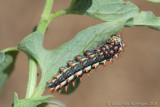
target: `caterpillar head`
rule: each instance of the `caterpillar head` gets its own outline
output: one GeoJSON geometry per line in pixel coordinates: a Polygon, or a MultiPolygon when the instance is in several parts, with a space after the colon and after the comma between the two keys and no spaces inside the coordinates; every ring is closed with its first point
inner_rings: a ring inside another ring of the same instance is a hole
{"type": "Polygon", "coordinates": [[[122,39],[120,33],[117,37],[116,35],[111,36],[111,39],[110,37],[109,42],[116,43],[117,42],[118,43],[122,43],[123,40],[122,39]]]}

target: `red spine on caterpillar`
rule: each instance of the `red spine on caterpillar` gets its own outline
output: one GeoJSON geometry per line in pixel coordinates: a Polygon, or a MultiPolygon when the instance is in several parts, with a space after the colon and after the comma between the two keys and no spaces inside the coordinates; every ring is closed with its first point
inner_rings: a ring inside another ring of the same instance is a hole
{"type": "Polygon", "coordinates": [[[79,78],[81,82],[83,74],[88,74],[86,75],[90,76],[90,72],[92,69],[96,69],[94,70],[97,71],[98,66],[101,65],[105,66],[107,62],[111,63],[112,65],[113,61],[113,58],[117,59],[121,56],[120,52],[124,52],[124,47],[128,46],[127,45],[123,43],[122,37],[121,39],[122,34],[118,34],[117,36],[115,35],[111,36],[109,40],[96,48],[92,50],[85,50],[83,54],[84,55],[77,55],[75,58],[75,60],[69,60],[66,67],[60,67],[59,71],[60,71],[59,73],[54,75],[53,79],[48,83],[49,91],[53,92],[58,91],[59,94],[61,94],[61,90],[63,87],[66,93],[68,89],[68,84],[70,84],[71,83],[74,88],[76,84],[75,84],[74,80],[77,78],[79,78]]]}

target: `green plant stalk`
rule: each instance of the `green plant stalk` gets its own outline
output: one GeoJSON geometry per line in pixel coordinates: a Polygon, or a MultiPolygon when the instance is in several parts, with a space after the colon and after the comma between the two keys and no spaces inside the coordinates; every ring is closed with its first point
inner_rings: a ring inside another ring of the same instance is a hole
{"type": "MultiPolygon", "coordinates": [[[[29,58],[29,70],[28,81],[26,93],[26,98],[30,98],[34,92],[35,88],[36,88],[37,78],[37,65],[35,61],[30,57],[29,58]]],[[[46,1],[43,12],[42,13],[40,21],[37,27],[37,30],[43,34],[45,33],[47,26],[49,22],[47,21],[46,20],[46,19],[50,13],[50,12],[52,8],[53,2],[55,1],[51,0],[46,0],[46,1]]]]}
{"type": "Polygon", "coordinates": [[[46,0],[46,1],[43,12],[42,12],[40,21],[37,27],[37,31],[41,32],[43,35],[45,34],[47,27],[50,22],[50,20],[48,20],[48,18],[50,14],[52,7],[52,6],[54,2],[54,0],[46,0]]]}
{"type": "Polygon", "coordinates": [[[7,48],[1,51],[3,52],[6,53],[4,52],[13,51],[18,51],[17,47],[10,47],[12,48],[7,48]]]}
{"type": "Polygon", "coordinates": [[[46,83],[44,84],[45,79],[44,78],[44,73],[42,73],[41,79],[39,84],[35,91],[31,97],[38,97],[42,95],[46,87],[46,83]]]}
{"type": "Polygon", "coordinates": [[[61,11],[56,12],[49,15],[48,16],[42,15],[42,17],[37,28],[37,31],[41,32],[43,35],[45,34],[48,24],[54,19],[60,16],[64,15],[69,14],[69,11],[65,10],[61,10],[61,11]]]}
{"type": "Polygon", "coordinates": [[[25,98],[30,98],[33,93],[36,86],[37,80],[37,65],[34,60],[34,58],[33,60],[30,56],[29,58],[29,71],[28,80],[28,84],[25,98]]]}
{"type": "MultiPolygon", "coordinates": [[[[41,96],[43,93],[45,89],[45,85],[43,84],[41,84],[43,80],[43,75],[37,88],[36,89],[37,73],[37,65],[35,61],[29,57],[29,73],[28,82],[26,94],[26,98],[35,97],[41,96]]],[[[67,10],[62,10],[51,14],[52,4],[53,6],[54,0],[46,0],[46,1],[43,12],[42,13],[41,18],[37,27],[37,31],[41,32],[42,34],[43,35],[44,35],[49,24],[52,20],[58,17],[69,13],[67,10]]]]}
{"type": "MultiPolygon", "coordinates": [[[[39,23],[37,31],[39,31],[44,34],[49,23],[50,22],[54,19],[60,16],[64,15],[69,14],[69,12],[66,8],[66,10],[63,10],[50,14],[46,20],[40,20],[43,21],[39,23]]],[[[42,95],[45,89],[46,85],[46,83],[45,85],[43,81],[44,81],[43,75],[44,76],[45,75],[42,71],[42,76],[39,84],[32,96],[33,97],[37,97],[42,95]]]]}
{"type": "Polygon", "coordinates": [[[60,16],[65,15],[71,13],[67,10],[69,9],[64,9],[66,10],[63,10],[53,13],[49,15],[48,20],[50,21],[60,16]]]}

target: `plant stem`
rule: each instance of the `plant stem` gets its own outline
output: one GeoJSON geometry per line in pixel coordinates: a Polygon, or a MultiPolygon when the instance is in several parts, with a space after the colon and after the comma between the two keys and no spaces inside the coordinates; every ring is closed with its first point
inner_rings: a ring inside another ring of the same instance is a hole
{"type": "Polygon", "coordinates": [[[43,12],[42,12],[40,21],[37,28],[37,31],[41,32],[43,35],[45,34],[47,27],[50,21],[49,19],[48,21],[48,15],[49,17],[52,7],[52,6],[54,2],[54,0],[46,0],[46,1],[43,12]]]}
{"type": "Polygon", "coordinates": [[[28,82],[27,86],[26,97],[24,98],[30,98],[34,91],[36,86],[37,80],[37,65],[34,60],[30,57],[29,58],[29,69],[28,82]]]}
{"type": "MultiPolygon", "coordinates": [[[[30,98],[32,95],[36,87],[37,79],[37,65],[35,61],[30,57],[29,58],[29,70],[28,81],[26,93],[26,98],[30,98]]],[[[44,34],[45,32],[49,23],[49,21],[47,19],[51,11],[54,0],[46,0],[46,1],[43,12],[42,13],[40,21],[37,27],[37,31],[41,32],[44,36],[44,34]]]]}
{"type": "Polygon", "coordinates": [[[67,9],[66,10],[62,10],[51,14],[50,15],[48,18],[49,22],[50,21],[60,16],[64,15],[69,14],[69,10],[68,12],[67,9]]]}
{"type": "MultiPolygon", "coordinates": [[[[35,97],[41,96],[43,93],[45,89],[44,86],[46,84],[42,84],[45,83],[41,80],[43,80],[43,76],[41,79],[39,84],[37,88],[35,89],[37,78],[37,67],[36,63],[33,59],[29,58],[29,72],[28,83],[26,95],[26,98],[35,97]]],[[[46,0],[46,1],[43,12],[42,13],[41,18],[37,27],[37,31],[41,32],[43,36],[45,33],[49,23],[54,19],[58,17],[63,15],[68,14],[67,8],[66,10],[63,10],[50,14],[51,12],[52,6],[54,2],[54,0],[46,0]]]]}
{"type": "Polygon", "coordinates": [[[43,82],[46,81],[44,77],[44,73],[42,71],[42,74],[40,82],[38,86],[32,96],[33,97],[37,97],[42,95],[45,89],[46,85],[47,84],[43,82]]]}
{"type": "Polygon", "coordinates": [[[1,51],[3,52],[6,53],[4,52],[13,51],[18,51],[17,47],[10,47],[12,48],[7,48],[1,51]]]}
{"type": "MultiPolygon", "coordinates": [[[[45,89],[44,85],[45,87],[46,85],[46,83],[44,83],[45,79],[43,77],[44,75],[42,71],[42,76],[40,82],[33,95],[31,96],[33,97],[37,97],[42,95],[45,89]]],[[[69,13],[67,10],[62,10],[57,12],[56,12],[49,15],[47,19],[48,21],[49,22],[50,22],[54,19],[58,17],[69,13]]],[[[38,25],[43,27],[41,27],[43,29],[40,29],[40,27],[39,27],[39,29],[36,30],[40,31],[42,31],[40,30],[45,31],[47,26],[48,26],[49,23],[38,23],[40,24],[38,25]]]]}

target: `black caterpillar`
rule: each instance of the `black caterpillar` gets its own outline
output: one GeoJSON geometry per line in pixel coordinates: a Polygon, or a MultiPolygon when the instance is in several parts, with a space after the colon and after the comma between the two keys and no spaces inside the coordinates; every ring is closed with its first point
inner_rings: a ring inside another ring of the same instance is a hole
{"type": "Polygon", "coordinates": [[[72,82],[72,85],[75,86],[74,80],[77,78],[80,78],[80,81],[82,81],[82,75],[86,73],[87,73],[89,77],[89,72],[93,69],[97,70],[97,68],[100,64],[104,64],[102,65],[105,66],[107,61],[109,61],[111,64],[114,56],[117,60],[119,55],[120,57],[120,52],[122,52],[125,50],[123,49],[126,45],[127,44],[123,44],[123,41],[121,37],[121,34],[120,34],[116,36],[115,35],[111,36],[109,40],[105,43],[97,47],[96,49],[92,50],[86,50],[84,51],[84,55],[77,55],[75,58],[75,60],[69,60],[66,67],[60,67],[59,70],[59,74],[55,74],[52,80],[48,83],[49,91],[50,91],[54,92],[58,90],[59,95],[60,94],[63,87],[65,87],[65,91],[67,92],[67,87],[70,82],[72,82]]]}

